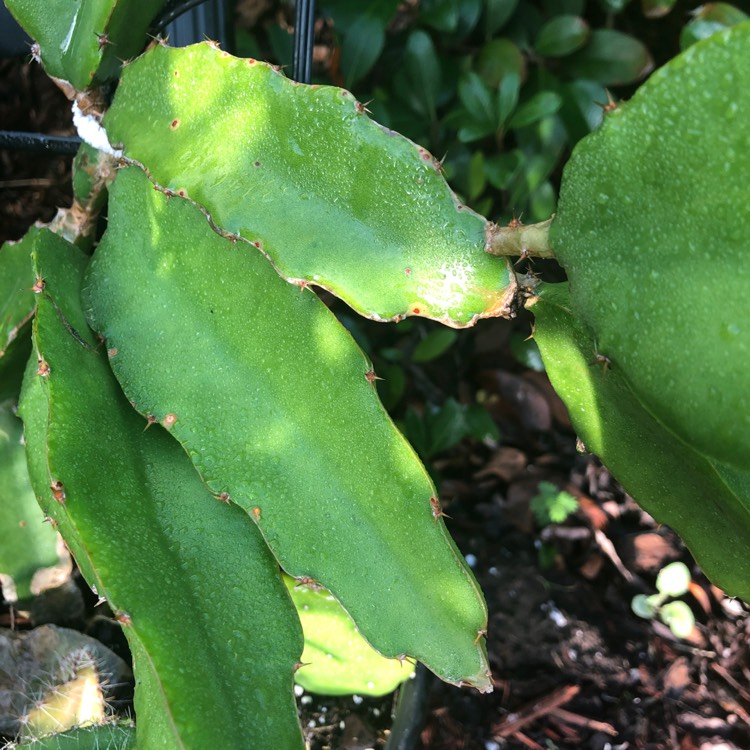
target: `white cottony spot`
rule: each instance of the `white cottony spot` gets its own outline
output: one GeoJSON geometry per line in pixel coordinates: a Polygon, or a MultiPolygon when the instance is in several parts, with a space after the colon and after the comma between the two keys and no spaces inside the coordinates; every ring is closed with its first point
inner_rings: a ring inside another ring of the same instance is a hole
{"type": "Polygon", "coordinates": [[[105,130],[94,116],[84,114],[75,101],[72,106],[73,122],[81,139],[90,146],[118,158],[123,155],[122,149],[114,149],[110,144],[105,130]]]}

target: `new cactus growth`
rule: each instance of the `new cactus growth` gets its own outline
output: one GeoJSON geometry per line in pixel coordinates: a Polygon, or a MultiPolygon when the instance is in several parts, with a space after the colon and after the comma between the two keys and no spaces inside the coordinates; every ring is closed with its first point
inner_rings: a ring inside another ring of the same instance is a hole
{"type": "MultiPolygon", "coordinates": [[[[418,314],[460,328],[526,303],[537,319],[536,335],[550,375],[586,445],[600,454],[636,499],[683,534],[708,574],[731,593],[750,598],[748,443],[750,408],[741,384],[750,365],[747,319],[749,178],[746,159],[750,102],[750,23],[698,44],[668,66],[578,148],[565,174],[559,216],[534,227],[502,229],[459,203],[429,152],[372,122],[350,93],[333,87],[297,86],[267,64],[232,57],[208,43],[174,50],[158,42],[128,66],[104,121],[113,146],[124,150],[108,198],[108,227],[90,258],[81,251],[90,222],[63,217],[0,251],[0,286],[9,301],[0,320],[0,370],[10,397],[18,394],[18,362],[28,358],[21,401],[31,481],[42,510],[54,520],[87,579],[110,603],[130,643],[134,660],[138,748],[302,748],[291,687],[303,650],[302,630],[281,573],[327,587],[369,643],[385,657],[418,659],[446,681],[490,691],[492,685],[484,642],[488,615],[476,582],[446,530],[440,499],[426,472],[377,399],[373,366],[329,310],[305,286],[325,287],[368,318],[385,321],[418,314]],[[515,274],[506,254],[556,256],[569,272],[570,285],[545,285],[515,274]],[[724,205],[702,199],[723,192],[724,205]]],[[[35,35],[48,72],[72,83],[74,99],[102,101],[90,83],[109,76],[106,59],[65,15],[41,24],[36,3],[9,1],[35,35]],[[61,31],[69,32],[72,46],[60,50],[61,31]]],[[[97,46],[132,43],[122,24],[135,5],[102,0],[81,28],[98,28],[97,46]],[[111,26],[97,23],[108,8],[111,26]]],[[[112,162],[89,152],[78,160],[77,193],[95,214],[112,162]]]]}

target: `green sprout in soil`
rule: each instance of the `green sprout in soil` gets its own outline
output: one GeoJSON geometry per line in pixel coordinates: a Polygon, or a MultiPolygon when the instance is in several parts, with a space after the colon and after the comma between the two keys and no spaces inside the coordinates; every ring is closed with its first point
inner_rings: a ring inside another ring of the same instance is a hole
{"type": "Polygon", "coordinates": [[[690,572],[686,565],[680,562],[674,562],[664,567],[657,576],[656,586],[659,593],[647,596],[642,594],[637,595],[632,599],[631,608],[636,615],[646,619],[652,619],[657,616],[668,626],[677,638],[687,638],[694,628],[695,622],[694,615],[686,602],[678,600],[665,603],[667,599],[682,596],[687,592],[691,578],[690,572]]]}

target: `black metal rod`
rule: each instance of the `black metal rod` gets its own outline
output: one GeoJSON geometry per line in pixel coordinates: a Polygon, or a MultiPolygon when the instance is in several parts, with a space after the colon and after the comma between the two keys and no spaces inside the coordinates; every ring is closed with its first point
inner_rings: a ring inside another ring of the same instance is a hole
{"type": "Polygon", "coordinates": [[[81,143],[81,139],[73,136],[51,136],[42,134],[16,131],[0,131],[0,149],[5,149],[17,151],[29,151],[39,153],[70,154],[75,154],[81,143]]]}
{"type": "Polygon", "coordinates": [[[310,84],[312,77],[312,58],[314,39],[314,26],[315,0],[297,0],[295,24],[293,66],[293,79],[301,83],[310,84]]]}
{"type": "Polygon", "coordinates": [[[152,27],[152,32],[155,36],[161,34],[169,24],[190,10],[208,1],[206,0],[187,0],[187,1],[175,7],[168,6],[164,15],[160,16],[152,27]]]}

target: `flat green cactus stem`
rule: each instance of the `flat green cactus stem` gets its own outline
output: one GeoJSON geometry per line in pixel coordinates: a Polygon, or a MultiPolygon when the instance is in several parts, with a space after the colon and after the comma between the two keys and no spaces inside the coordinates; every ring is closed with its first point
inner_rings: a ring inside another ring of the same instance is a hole
{"type": "Polygon", "coordinates": [[[566,404],[574,427],[587,449],[597,454],[639,504],[658,520],[672,526],[685,541],[708,576],[729,593],[750,601],[750,557],[747,552],[747,541],[750,537],[750,472],[731,469],[707,458],[681,441],[647,408],[619,368],[603,369],[605,363],[595,363],[593,355],[594,341],[591,334],[576,318],[567,285],[544,286],[539,296],[529,302],[535,317],[535,339],[539,345],[550,380],[566,404]]]}
{"type": "Polygon", "coordinates": [[[125,68],[114,103],[104,119],[111,141],[124,144],[126,157],[144,164],[156,183],[203,206],[220,230],[238,235],[266,253],[282,276],[301,285],[311,283],[335,293],[363,315],[380,320],[396,320],[408,315],[426,316],[456,327],[469,326],[482,317],[511,314],[516,281],[507,259],[492,257],[484,251],[492,224],[460,203],[443,178],[439,161],[407,139],[374,123],[350,93],[339,88],[297,85],[266,64],[233,57],[206,43],[179,50],[157,45],[125,68]]]}
{"type": "Polygon", "coordinates": [[[407,659],[387,659],[376,652],[363,638],[349,615],[328,591],[312,582],[301,581],[285,576],[285,581],[300,618],[305,638],[305,647],[301,659],[304,666],[295,675],[296,682],[310,692],[328,695],[343,695],[352,694],[380,696],[390,693],[413,674],[415,665],[407,659]]]}
{"type": "Polygon", "coordinates": [[[12,412],[12,402],[0,403],[0,527],[3,531],[3,540],[0,546],[0,572],[11,577],[14,582],[18,599],[30,597],[32,579],[38,569],[58,565],[57,534],[49,525],[43,523],[43,517],[30,484],[24,447],[22,441],[22,423],[12,412]]]}
{"type": "Polygon", "coordinates": [[[152,19],[163,4],[163,0],[43,0],[6,0],[7,7],[38,45],[38,54],[48,74],[71,85],[76,91],[83,91],[93,83],[112,77],[120,67],[121,61],[139,53],[143,47],[145,34],[152,19]]]}
{"type": "Polygon", "coordinates": [[[144,432],[143,420],[127,403],[107,364],[107,353],[87,327],[80,306],[80,281],[87,257],[50,234],[54,242],[38,244],[33,254],[34,273],[46,279],[44,292],[38,296],[34,328],[35,354],[27,370],[21,404],[32,482],[42,508],[60,529],[88,582],[110,603],[130,643],[135,665],[138,749],[177,748],[204,750],[208,747],[303,748],[293,695],[293,672],[303,648],[300,626],[277,566],[255,526],[239,507],[219,502],[206,489],[179,446],[159,427],[144,432]]]}
{"type": "Polygon", "coordinates": [[[700,41],[656,72],[628,103],[607,114],[603,127],[579,143],[565,168],[558,212],[549,235],[555,254],[568,273],[573,308],[593,333],[598,354],[625,376],[646,407],[672,431],[699,452],[742,470],[750,466],[750,296],[750,67],[750,21],[700,41]]]}
{"type": "Polygon", "coordinates": [[[19,336],[28,335],[28,329],[24,330],[31,319],[35,308],[34,280],[30,259],[31,253],[43,232],[37,228],[31,228],[21,241],[4,243],[0,249],[0,374],[4,365],[3,360],[16,343],[19,336]]]}
{"type": "Polygon", "coordinates": [[[491,690],[484,639],[487,615],[481,592],[440,518],[435,488],[410,446],[392,423],[378,399],[370,363],[326,306],[316,296],[285,283],[262,255],[249,245],[218,236],[195,205],[156,192],[140,168],[121,169],[112,187],[108,229],[88,269],[84,297],[89,322],[108,342],[111,366],[128,398],[143,415],[162,424],[180,441],[211,491],[242,506],[256,523],[282,567],[293,577],[311,577],[334,593],[372,645],[385,656],[413,655],[446,680],[491,690]]]}

